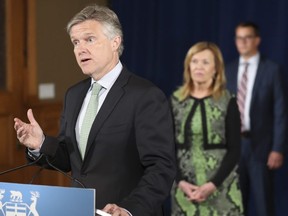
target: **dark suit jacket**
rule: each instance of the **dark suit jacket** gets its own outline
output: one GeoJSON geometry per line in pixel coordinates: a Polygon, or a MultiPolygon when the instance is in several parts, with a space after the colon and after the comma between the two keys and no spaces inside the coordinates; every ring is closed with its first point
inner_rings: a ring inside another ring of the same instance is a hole
{"type": "MultiPolygon", "coordinates": [[[[50,156],[54,165],[63,170],[71,172],[73,177],[81,181],[88,188],[96,188],[96,207],[102,209],[107,203],[115,203],[131,212],[133,216],[162,215],[161,205],[168,195],[176,173],[175,162],[175,150],[171,112],[168,103],[164,94],[150,82],[132,74],[124,68],[108,94],[92,126],[87,145],[84,161],[82,161],[75,136],[75,126],[81,106],[91,82],[89,78],[75,85],[68,90],[65,97],[64,108],[61,119],[61,128],[59,138],[55,138],[47,136],[40,151],[46,155],[50,156]]],[[[73,186],[80,187],[74,182],[73,186]]]]}
{"type": "MultiPolygon", "coordinates": [[[[261,56],[257,71],[253,88],[250,108],[251,138],[255,157],[259,160],[267,161],[268,155],[270,151],[275,151],[283,153],[286,144],[287,124],[287,110],[285,93],[284,89],[283,80],[279,66],[275,63],[261,56]]],[[[226,66],[227,88],[233,93],[237,94],[237,78],[239,59],[226,66]]]]}

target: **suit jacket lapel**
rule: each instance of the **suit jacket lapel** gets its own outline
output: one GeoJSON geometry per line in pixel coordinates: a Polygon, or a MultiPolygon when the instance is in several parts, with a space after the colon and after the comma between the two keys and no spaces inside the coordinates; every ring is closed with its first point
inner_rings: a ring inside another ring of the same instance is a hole
{"type": "Polygon", "coordinates": [[[262,75],[263,77],[263,72],[265,69],[265,62],[263,58],[261,57],[260,56],[260,61],[258,66],[255,79],[252,91],[252,93],[250,105],[250,111],[253,104],[253,103],[255,99],[256,92],[260,89],[260,86],[259,86],[261,82],[262,79],[263,81],[262,75]]]}
{"type": "Polygon", "coordinates": [[[105,99],[93,123],[89,136],[86,149],[84,160],[85,161],[93,143],[99,131],[103,124],[115,107],[121,98],[124,94],[123,86],[127,83],[130,75],[128,74],[126,69],[123,69],[120,74],[119,76],[113,85],[105,99]]]}
{"type": "Polygon", "coordinates": [[[233,72],[232,76],[230,76],[231,81],[232,85],[231,85],[233,89],[232,88],[232,93],[236,94],[237,96],[238,82],[238,65],[240,64],[239,61],[236,61],[233,65],[232,72],[233,72]]]}
{"type": "Polygon", "coordinates": [[[85,98],[88,90],[91,85],[91,78],[87,78],[89,79],[85,80],[83,85],[81,85],[79,92],[78,90],[79,94],[74,97],[77,98],[75,105],[75,107],[73,111],[72,119],[71,120],[73,127],[71,127],[71,131],[73,146],[74,144],[75,149],[78,149],[79,157],[80,160],[81,158],[81,156],[76,138],[75,127],[76,129],[76,124],[78,119],[79,113],[80,111],[85,98]]]}

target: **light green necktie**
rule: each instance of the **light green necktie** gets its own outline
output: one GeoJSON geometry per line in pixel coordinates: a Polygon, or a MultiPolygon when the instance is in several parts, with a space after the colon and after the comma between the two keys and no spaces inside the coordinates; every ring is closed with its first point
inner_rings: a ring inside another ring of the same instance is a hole
{"type": "Polygon", "coordinates": [[[80,132],[79,147],[79,149],[83,160],[85,154],[88,138],[91,128],[92,125],[96,116],[98,107],[98,96],[102,86],[96,82],[95,81],[92,85],[92,91],[90,100],[88,104],[87,108],[83,121],[80,132]]]}

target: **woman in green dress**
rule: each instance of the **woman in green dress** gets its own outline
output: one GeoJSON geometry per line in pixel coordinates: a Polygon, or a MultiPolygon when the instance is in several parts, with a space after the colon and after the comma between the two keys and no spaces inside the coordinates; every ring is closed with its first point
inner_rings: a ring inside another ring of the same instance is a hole
{"type": "Polygon", "coordinates": [[[184,63],[184,77],[183,85],[172,94],[171,99],[175,125],[175,135],[177,150],[177,159],[178,171],[175,183],[172,189],[172,216],[236,216],[243,215],[242,198],[239,186],[239,182],[238,175],[236,171],[239,157],[240,157],[240,117],[237,105],[236,98],[229,93],[225,87],[225,79],[223,58],[220,50],[214,43],[208,42],[199,42],[190,48],[187,53],[184,63]]]}

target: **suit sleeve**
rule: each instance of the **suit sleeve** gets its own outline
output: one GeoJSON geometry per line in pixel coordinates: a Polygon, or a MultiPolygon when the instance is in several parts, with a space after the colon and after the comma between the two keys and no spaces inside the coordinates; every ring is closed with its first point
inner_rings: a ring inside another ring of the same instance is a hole
{"type": "Polygon", "coordinates": [[[241,148],[240,145],[241,140],[240,133],[240,115],[238,109],[237,103],[235,98],[232,98],[229,103],[227,113],[225,125],[225,131],[227,151],[226,155],[225,155],[218,171],[214,177],[211,181],[215,184],[216,187],[220,186],[222,183],[235,167],[239,161],[241,148]]]}
{"type": "Polygon", "coordinates": [[[63,171],[67,172],[71,171],[70,162],[70,161],[67,149],[66,150],[65,138],[66,122],[65,117],[66,103],[67,95],[65,96],[64,107],[61,115],[60,124],[60,132],[56,139],[56,137],[49,136],[45,136],[45,139],[40,150],[40,153],[44,154],[43,160],[41,162],[42,166],[44,163],[48,168],[52,169],[52,168],[48,166],[47,161],[48,160],[55,166],[63,171]]]}
{"type": "Polygon", "coordinates": [[[274,106],[273,110],[274,114],[273,130],[274,128],[273,135],[274,133],[273,139],[274,137],[273,143],[272,150],[275,151],[283,153],[285,152],[285,147],[287,143],[287,123],[288,119],[287,110],[287,94],[284,89],[284,79],[283,79],[281,71],[279,67],[277,67],[277,69],[273,71],[274,79],[273,87],[274,89],[273,93],[274,103],[273,102],[274,106]]]}
{"type": "Polygon", "coordinates": [[[144,168],[144,174],[136,187],[129,196],[119,205],[129,210],[134,215],[155,215],[155,209],[158,209],[162,205],[169,193],[176,174],[175,151],[172,115],[168,101],[163,93],[157,87],[150,87],[137,101],[135,117],[135,132],[137,147],[141,163],[144,168]]]}

